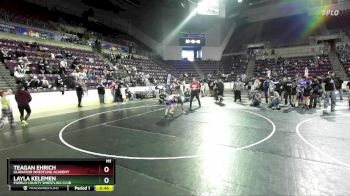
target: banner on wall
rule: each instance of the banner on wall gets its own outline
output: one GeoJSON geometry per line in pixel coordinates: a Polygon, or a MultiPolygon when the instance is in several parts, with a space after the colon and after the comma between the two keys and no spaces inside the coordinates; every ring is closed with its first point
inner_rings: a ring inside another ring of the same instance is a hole
{"type": "Polygon", "coordinates": [[[57,41],[61,41],[63,37],[63,35],[57,32],[58,33],[54,33],[36,29],[34,28],[30,28],[17,25],[13,25],[3,24],[0,23],[0,31],[9,33],[13,33],[19,35],[23,35],[35,38],[44,39],[52,39],[57,41]]]}
{"type": "Polygon", "coordinates": [[[112,43],[103,41],[101,43],[103,49],[112,50],[110,51],[117,52],[122,52],[127,53],[129,52],[129,48],[128,47],[117,44],[112,43]]]}
{"type": "Polygon", "coordinates": [[[14,31],[15,27],[11,25],[3,24],[0,23],[0,31],[10,33],[14,31]]]}

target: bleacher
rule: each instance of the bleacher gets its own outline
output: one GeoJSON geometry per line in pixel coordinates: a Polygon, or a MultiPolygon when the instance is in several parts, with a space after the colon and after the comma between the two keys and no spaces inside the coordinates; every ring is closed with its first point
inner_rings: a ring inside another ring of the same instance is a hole
{"type": "MultiPolygon", "coordinates": [[[[87,51],[69,48],[62,48],[55,46],[43,45],[39,45],[46,50],[39,51],[32,43],[0,39],[0,48],[6,49],[9,53],[13,53],[17,50],[24,53],[29,62],[28,66],[29,68],[29,75],[32,79],[35,75],[40,79],[44,77],[49,80],[52,84],[59,74],[60,61],[62,60],[62,50],[71,57],[65,59],[67,62],[67,70],[66,74],[68,75],[73,72],[71,65],[75,59],[79,60],[80,67],[83,69],[88,69],[92,70],[95,74],[94,80],[88,80],[86,85],[90,88],[95,88],[97,85],[97,79],[102,77],[104,75],[103,71],[107,65],[101,58],[91,51],[87,51]],[[39,63],[42,60],[46,60],[49,62],[50,70],[52,70],[52,73],[43,72],[40,68],[39,63]],[[55,58],[51,57],[55,56],[55,58]]],[[[6,68],[10,70],[12,74],[15,72],[15,69],[20,63],[19,59],[12,56],[11,60],[5,60],[5,64],[6,68]]]]}
{"type": "Polygon", "coordinates": [[[155,80],[162,82],[164,82],[167,76],[167,72],[152,61],[147,59],[122,59],[121,62],[124,65],[132,66],[136,67],[136,69],[145,74],[147,74],[152,78],[155,80]]]}
{"type": "Polygon", "coordinates": [[[190,77],[194,77],[199,78],[199,74],[197,72],[194,68],[192,64],[192,62],[184,60],[170,60],[166,62],[168,63],[172,70],[172,71],[178,74],[178,75],[182,75],[186,74],[190,77]]]}
{"type": "Polygon", "coordinates": [[[200,60],[195,62],[203,73],[204,75],[213,74],[214,72],[218,72],[218,71],[222,72],[222,66],[221,61],[205,60],[200,60]]]}
{"type": "Polygon", "coordinates": [[[349,44],[345,44],[347,45],[338,46],[337,49],[337,55],[339,59],[339,60],[343,66],[345,71],[346,71],[347,75],[350,76],[350,48],[349,44]]]}
{"type": "Polygon", "coordinates": [[[222,59],[223,71],[225,75],[229,75],[229,80],[234,80],[234,78],[246,72],[246,70],[248,63],[248,59],[246,55],[236,55],[232,56],[223,56],[222,59]]]}
{"type": "Polygon", "coordinates": [[[327,75],[327,71],[333,70],[329,60],[328,56],[309,56],[307,57],[300,57],[286,58],[274,59],[274,58],[262,60],[256,60],[256,66],[255,75],[266,76],[266,71],[269,70],[271,71],[271,77],[275,78],[285,76],[293,78],[297,75],[303,76],[305,72],[305,67],[309,68],[308,69],[308,76],[312,77],[323,76],[327,75]]]}

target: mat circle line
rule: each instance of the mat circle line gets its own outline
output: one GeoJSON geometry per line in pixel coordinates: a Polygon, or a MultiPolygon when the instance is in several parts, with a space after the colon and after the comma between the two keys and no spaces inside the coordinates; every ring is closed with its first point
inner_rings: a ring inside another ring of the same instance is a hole
{"type": "MultiPolygon", "coordinates": [[[[208,155],[206,154],[201,154],[193,155],[181,156],[159,157],[143,157],[127,156],[123,156],[108,154],[94,152],[82,149],[74,146],[65,141],[63,137],[63,132],[70,126],[75,123],[88,118],[102,114],[103,114],[116,111],[120,111],[124,110],[141,108],[148,107],[159,107],[159,105],[153,105],[149,106],[142,106],[126,108],[121,108],[119,109],[102,112],[90,115],[78,119],[71,122],[62,128],[59,134],[59,138],[62,143],[66,146],[74,150],[84,153],[97,156],[112,158],[122,159],[141,160],[167,160],[184,159],[195,158],[204,157],[208,155]]],[[[266,137],[252,144],[236,148],[234,148],[235,151],[242,150],[255,146],[262,143],[266,141],[272,137],[276,131],[276,126],[274,122],[270,119],[260,114],[254,112],[238,109],[236,110],[252,114],[260,117],[266,120],[267,121],[271,124],[273,128],[270,134],[266,137]]],[[[110,122],[105,122],[98,125],[102,125],[110,122]]],[[[159,111],[159,109],[155,110],[153,111],[159,111]]]]}
{"type": "Polygon", "coordinates": [[[332,160],[343,166],[348,167],[346,168],[350,169],[350,164],[348,164],[334,157],[323,151],[319,148],[318,148],[306,139],[300,132],[300,127],[305,123],[309,122],[313,120],[320,119],[329,118],[339,116],[347,116],[350,114],[337,114],[339,115],[329,116],[323,116],[307,119],[303,121],[300,122],[296,127],[296,132],[298,136],[302,139],[302,141],[318,152],[322,154],[332,160]]]}

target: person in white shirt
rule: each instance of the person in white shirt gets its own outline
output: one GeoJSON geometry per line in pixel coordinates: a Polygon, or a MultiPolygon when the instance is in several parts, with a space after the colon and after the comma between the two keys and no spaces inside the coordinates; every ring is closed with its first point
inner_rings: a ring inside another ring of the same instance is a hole
{"type": "Polygon", "coordinates": [[[304,73],[305,71],[304,76],[307,77],[308,77],[309,71],[307,67],[305,67],[304,73]]]}
{"type": "Polygon", "coordinates": [[[241,96],[241,92],[244,86],[244,83],[239,80],[241,79],[237,78],[233,85],[234,97],[234,102],[236,102],[238,98],[240,101],[241,103],[242,101],[241,96]]]}
{"type": "Polygon", "coordinates": [[[41,82],[41,87],[44,88],[50,88],[50,86],[49,81],[45,78],[47,77],[43,77],[42,81],[41,82]]]}

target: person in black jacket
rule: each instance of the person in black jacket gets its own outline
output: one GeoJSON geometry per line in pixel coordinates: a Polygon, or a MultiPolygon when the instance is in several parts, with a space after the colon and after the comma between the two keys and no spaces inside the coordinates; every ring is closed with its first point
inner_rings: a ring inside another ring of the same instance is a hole
{"type": "Polygon", "coordinates": [[[81,104],[82,98],[84,94],[83,89],[83,88],[79,83],[76,87],[76,91],[78,99],[78,107],[82,107],[81,104]]]}
{"type": "Polygon", "coordinates": [[[287,103],[289,102],[292,107],[291,95],[292,97],[292,92],[293,84],[291,80],[291,78],[288,78],[286,82],[284,82],[283,89],[284,91],[285,105],[289,104],[287,103]]]}
{"type": "Polygon", "coordinates": [[[105,96],[105,87],[101,84],[99,84],[99,86],[97,88],[98,93],[99,97],[100,104],[105,104],[104,100],[105,96]]]}
{"type": "Polygon", "coordinates": [[[217,83],[217,101],[221,102],[223,101],[224,91],[224,85],[221,79],[219,79],[217,83]]]}
{"type": "Polygon", "coordinates": [[[55,84],[57,88],[59,88],[61,93],[62,93],[63,96],[65,92],[63,77],[62,79],[61,76],[58,76],[55,80],[55,84]]]}
{"type": "Polygon", "coordinates": [[[291,107],[296,107],[297,93],[297,86],[296,81],[295,79],[292,83],[291,96],[291,107]]]}
{"type": "Polygon", "coordinates": [[[320,85],[318,80],[316,79],[315,78],[312,82],[311,86],[312,90],[311,96],[310,99],[310,103],[309,107],[312,108],[316,108],[317,103],[319,99],[321,90],[321,85],[320,85]]]}
{"type": "Polygon", "coordinates": [[[118,82],[116,86],[115,95],[115,102],[123,102],[122,92],[121,90],[122,86],[121,82],[118,82]]]}

